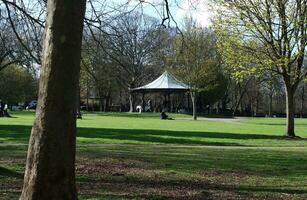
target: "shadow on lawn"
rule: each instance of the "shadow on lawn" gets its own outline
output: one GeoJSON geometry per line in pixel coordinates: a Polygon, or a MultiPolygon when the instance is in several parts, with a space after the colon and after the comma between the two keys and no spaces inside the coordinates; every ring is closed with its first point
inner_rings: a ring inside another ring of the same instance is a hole
{"type": "Polygon", "coordinates": [[[19,178],[23,178],[23,174],[21,173],[19,173],[15,171],[5,168],[0,166],[0,176],[10,177],[19,178]]]}
{"type": "MultiPolygon", "coordinates": [[[[253,124],[268,126],[286,126],[286,123],[281,123],[283,122],[277,123],[279,122],[273,123],[268,123],[270,122],[266,123],[255,123],[253,124]]],[[[307,124],[300,123],[296,123],[295,126],[298,127],[306,127],[307,125],[307,124]]]]}
{"type": "MultiPolygon", "coordinates": [[[[78,130],[77,137],[80,137],[94,139],[104,139],[123,140],[125,144],[125,142],[138,142],[170,144],[212,145],[233,146],[243,146],[237,143],[229,142],[221,142],[203,141],[202,139],[208,138],[215,139],[230,139],[234,140],[267,139],[274,140],[284,138],[280,136],[257,134],[247,134],[207,132],[180,131],[158,130],[134,129],[122,129],[100,128],[87,128],[80,127],[78,130]]],[[[0,139],[3,139],[3,141],[27,143],[31,130],[32,126],[18,125],[0,125],[0,139]]]]}

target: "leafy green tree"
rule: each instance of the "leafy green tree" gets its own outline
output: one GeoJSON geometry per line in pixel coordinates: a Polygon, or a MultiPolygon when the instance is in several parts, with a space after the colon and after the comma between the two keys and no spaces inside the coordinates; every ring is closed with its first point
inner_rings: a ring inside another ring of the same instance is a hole
{"type": "Polygon", "coordinates": [[[12,103],[23,102],[35,99],[36,95],[37,86],[37,82],[36,80],[29,71],[22,67],[14,65],[11,65],[11,66],[5,69],[0,72],[0,99],[7,102],[12,103]]]}

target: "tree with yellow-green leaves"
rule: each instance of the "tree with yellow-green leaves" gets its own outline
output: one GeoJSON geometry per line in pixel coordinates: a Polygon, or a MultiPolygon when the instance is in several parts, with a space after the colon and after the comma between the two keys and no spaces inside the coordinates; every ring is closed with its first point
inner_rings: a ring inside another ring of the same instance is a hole
{"type": "Polygon", "coordinates": [[[213,25],[218,35],[219,48],[223,56],[224,65],[231,71],[233,76],[239,80],[250,75],[260,75],[266,71],[270,71],[280,76],[283,81],[286,94],[286,101],[287,123],[286,136],[291,137],[295,137],[294,122],[294,95],[300,82],[306,77],[307,73],[305,58],[306,58],[307,30],[307,0],[238,0],[234,1],[222,0],[216,0],[217,15],[213,25]]]}
{"type": "Polygon", "coordinates": [[[213,90],[223,92],[225,82],[225,78],[222,72],[220,58],[216,48],[216,41],[215,34],[210,29],[206,29],[199,27],[190,19],[186,20],[185,30],[175,38],[173,46],[173,55],[170,56],[169,63],[172,72],[174,72],[181,80],[189,85],[191,89],[191,96],[193,107],[193,119],[197,120],[197,100],[200,93],[209,92],[213,90]]]}

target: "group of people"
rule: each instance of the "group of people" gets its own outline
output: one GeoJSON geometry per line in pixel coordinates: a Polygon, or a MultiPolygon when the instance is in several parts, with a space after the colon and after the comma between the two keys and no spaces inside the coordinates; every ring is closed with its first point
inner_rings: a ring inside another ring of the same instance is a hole
{"type": "Polygon", "coordinates": [[[10,117],[10,116],[7,109],[8,109],[7,103],[6,105],[1,99],[0,101],[0,117],[10,117]]]}

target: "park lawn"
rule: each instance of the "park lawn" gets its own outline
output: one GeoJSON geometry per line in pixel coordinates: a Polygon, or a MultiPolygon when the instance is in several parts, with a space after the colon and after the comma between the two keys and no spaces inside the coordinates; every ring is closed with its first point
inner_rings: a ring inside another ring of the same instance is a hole
{"type": "MultiPolygon", "coordinates": [[[[189,115],[176,114],[170,115],[176,120],[159,120],[159,113],[130,114],[128,113],[98,113],[83,115],[83,119],[78,121],[77,144],[145,144],[194,145],[227,146],[291,146],[296,147],[301,146],[303,147],[307,145],[307,140],[303,139],[293,140],[288,140],[283,137],[285,130],[285,119],[281,118],[242,118],[235,120],[216,120],[201,118],[197,121],[193,121],[189,115]]],[[[14,118],[4,118],[0,119],[0,143],[20,143],[27,144],[34,118],[34,112],[21,112],[17,113],[12,113],[14,118]]],[[[307,119],[296,119],[296,134],[301,137],[307,138],[307,119]]]]}
{"type": "MultiPolygon", "coordinates": [[[[201,119],[197,121],[187,120],[191,116],[183,115],[171,115],[175,120],[161,121],[158,114],[97,113],[84,115],[82,120],[78,120],[77,155],[76,165],[77,185],[80,199],[303,199],[307,199],[307,151],[305,139],[295,140],[287,140],[281,137],[284,133],[285,125],[285,119],[244,118],[234,121],[229,120],[221,121],[201,119]]],[[[34,117],[32,112],[13,113],[14,118],[0,118],[0,199],[17,199],[20,194],[25,163],[27,144],[34,117]]],[[[307,119],[296,119],[296,133],[303,138],[307,138],[307,119]]]]}

